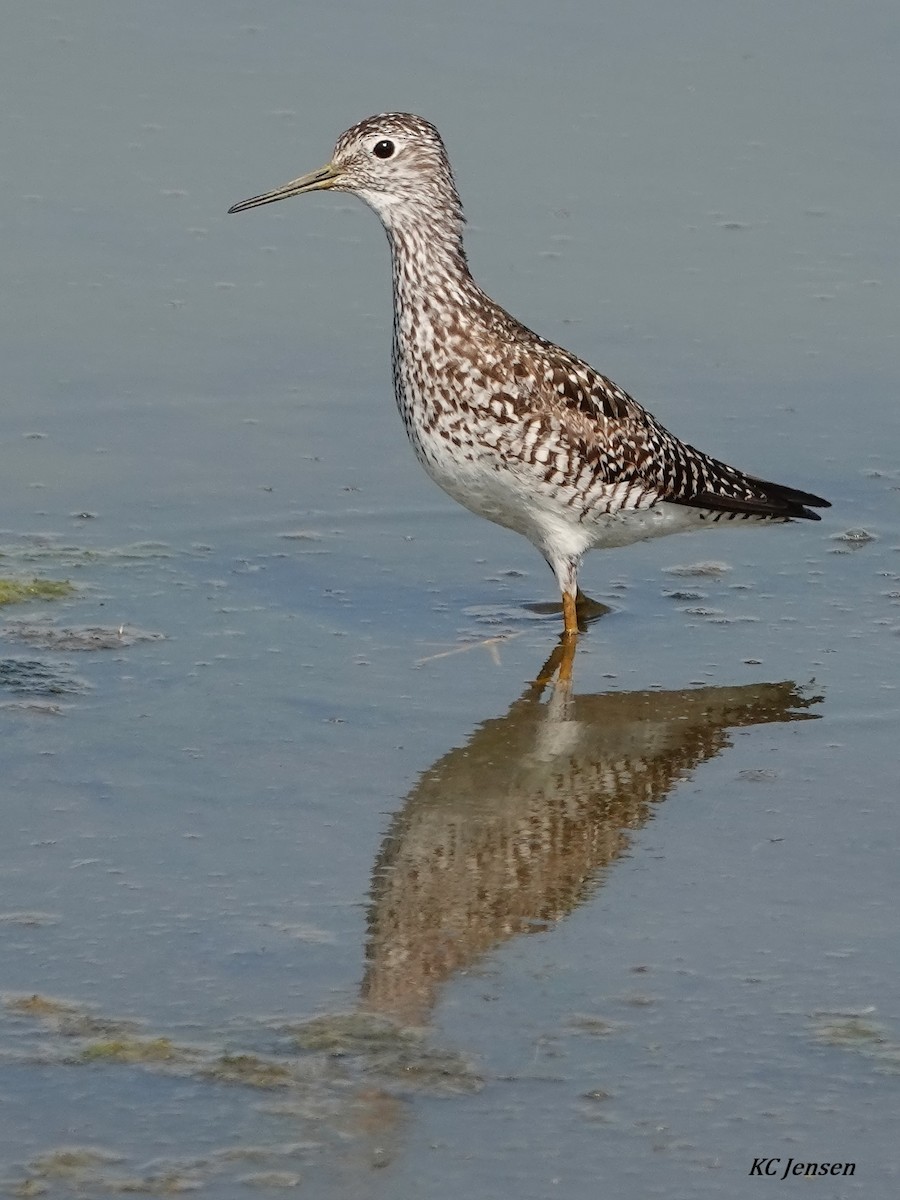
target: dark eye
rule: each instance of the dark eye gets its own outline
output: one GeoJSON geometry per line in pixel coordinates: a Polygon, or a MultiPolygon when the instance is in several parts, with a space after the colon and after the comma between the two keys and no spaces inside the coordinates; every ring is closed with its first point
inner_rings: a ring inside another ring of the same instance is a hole
{"type": "Polygon", "coordinates": [[[386,139],[378,142],[373,149],[373,154],[380,159],[388,159],[394,154],[395,146],[392,141],[386,139]]]}

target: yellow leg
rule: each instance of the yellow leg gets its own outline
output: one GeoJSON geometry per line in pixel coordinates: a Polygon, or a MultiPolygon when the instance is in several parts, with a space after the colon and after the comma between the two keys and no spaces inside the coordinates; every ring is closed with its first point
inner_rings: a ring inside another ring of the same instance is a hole
{"type": "Polygon", "coordinates": [[[567,591],[562,594],[564,622],[564,630],[566,637],[574,637],[579,633],[577,615],[576,597],[567,591]]]}

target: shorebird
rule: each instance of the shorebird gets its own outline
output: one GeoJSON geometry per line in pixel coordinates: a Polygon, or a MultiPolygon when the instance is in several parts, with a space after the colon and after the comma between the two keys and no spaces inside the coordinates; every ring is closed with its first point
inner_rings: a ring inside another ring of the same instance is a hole
{"type": "Polygon", "coordinates": [[[565,635],[574,636],[588,601],[578,587],[578,569],[589,549],[616,547],[658,536],[734,521],[783,522],[793,518],[820,519],[811,507],[829,507],[829,502],[813,494],[748,475],[678,440],[622,389],[579,358],[528,329],[487,296],[472,277],[463,245],[463,210],[446,150],[437,129],[423,118],[404,112],[372,115],[341,134],[327,166],[231,207],[230,214],[314,191],[331,190],[355,194],[379,215],[390,243],[393,277],[393,379],[397,404],[418,459],[439,487],[470,510],[529,538],[551,567],[561,592],[565,635]]]}

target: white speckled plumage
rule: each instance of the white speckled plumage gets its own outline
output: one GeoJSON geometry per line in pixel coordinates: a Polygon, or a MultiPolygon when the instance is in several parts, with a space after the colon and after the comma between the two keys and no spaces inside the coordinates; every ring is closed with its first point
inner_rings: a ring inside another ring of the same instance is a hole
{"type": "Polygon", "coordinates": [[[443,142],[432,124],[412,114],[388,113],[368,118],[339,136],[331,162],[321,170],[232,207],[236,212],[307,191],[329,189],[351,192],[365,201],[381,218],[391,246],[394,302],[393,373],[397,404],[418,459],[435,482],[468,509],[526,536],[550,563],[562,591],[567,632],[574,632],[578,568],[586,550],[616,546],[725,520],[782,521],[795,517],[819,519],[807,506],[828,506],[822,498],[745,474],[679,441],[626,393],[586,363],[523,326],[480,290],[469,270],[462,242],[463,211],[443,142]]]}

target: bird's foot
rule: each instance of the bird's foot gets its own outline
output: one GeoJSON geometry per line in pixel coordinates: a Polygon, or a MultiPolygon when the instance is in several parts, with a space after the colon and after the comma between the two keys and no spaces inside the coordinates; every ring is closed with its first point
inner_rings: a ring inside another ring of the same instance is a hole
{"type": "MultiPolygon", "coordinates": [[[[586,627],[605,615],[614,611],[611,607],[589,597],[579,590],[574,600],[576,632],[586,632],[586,627]]],[[[565,616],[564,607],[558,602],[531,602],[522,606],[529,611],[541,615],[557,615],[561,613],[565,616]]]]}

